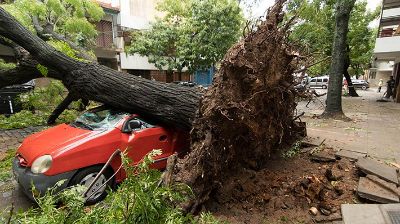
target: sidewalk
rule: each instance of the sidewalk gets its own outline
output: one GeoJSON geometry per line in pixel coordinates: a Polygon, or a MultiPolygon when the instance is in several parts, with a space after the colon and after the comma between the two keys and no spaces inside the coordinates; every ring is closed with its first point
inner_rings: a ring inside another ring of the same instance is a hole
{"type": "Polygon", "coordinates": [[[400,130],[400,105],[392,102],[377,102],[376,100],[381,98],[383,93],[377,93],[375,89],[370,89],[366,91],[360,90],[356,92],[362,97],[343,97],[343,108],[345,115],[352,119],[351,123],[337,120],[325,120],[313,118],[313,116],[322,114],[324,107],[325,97],[314,101],[306,108],[305,106],[307,102],[300,102],[297,110],[306,112],[303,120],[307,122],[307,131],[309,136],[317,138],[322,142],[325,138],[328,145],[333,146],[337,149],[345,149],[366,152],[370,155],[379,159],[400,163],[400,146],[398,142],[400,130]]]}

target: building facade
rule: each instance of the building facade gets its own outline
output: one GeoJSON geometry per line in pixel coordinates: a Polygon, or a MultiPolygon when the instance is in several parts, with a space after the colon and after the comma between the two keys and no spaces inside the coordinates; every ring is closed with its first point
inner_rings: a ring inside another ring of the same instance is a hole
{"type": "Polygon", "coordinates": [[[399,85],[400,75],[400,0],[383,0],[382,5],[382,10],[380,19],[379,24],[378,34],[376,40],[374,52],[374,58],[373,62],[372,67],[369,74],[369,80],[372,84],[376,84],[381,78],[385,84],[387,80],[389,80],[390,76],[394,76],[396,83],[396,90],[399,85]]]}
{"type": "Polygon", "coordinates": [[[193,76],[185,72],[181,76],[181,80],[179,80],[179,76],[176,72],[171,76],[167,76],[166,71],[160,70],[154,66],[154,64],[149,63],[147,57],[143,57],[139,55],[130,55],[124,52],[124,48],[128,46],[131,40],[130,36],[132,31],[150,29],[150,23],[158,16],[162,15],[156,10],[157,0],[97,0],[103,8],[106,14],[102,21],[96,25],[99,34],[97,38],[97,46],[95,50],[99,63],[128,73],[150,79],[154,79],[158,81],[168,82],[177,81],[191,81],[193,76]]]}

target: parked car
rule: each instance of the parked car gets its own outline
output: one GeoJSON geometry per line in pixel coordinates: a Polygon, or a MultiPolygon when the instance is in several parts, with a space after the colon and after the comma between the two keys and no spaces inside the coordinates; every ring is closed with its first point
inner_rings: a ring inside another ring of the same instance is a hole
{"type": "MultiPolygon", "coordinates": [[[[73,122],[69,124],[61,124],[30,136],[26,138],[18,149],[13,164],[13,171],[16,179],[22,189],[29,198],[34,199],[31,190],[32,184],[41,195],[61,180],[66,180],[56,191],[79,184],[89,186],[108,159],[118,149],[123,150],[127,149],[127,156],[136,164],[142,160],[145,155],[155,149],[162,149],[162,154],[156,157],[152,168],[165,169],[167,158],[176,152],[181,153],[189,148],[188,133],[176,130],[145,119],[136,114],[131,114],[104,106],[100,106],[84,113],[73,122]]],[[[92,204],[101,200],[107,195],[106,188],[112,188],[126,178],[125,171],[121,171],[112,176],[117,170],[121,163],[120,157],[113,159],[111,164],[90,190],[95,193],[91,196],[87,195],[87,203],[92,204]],[[106,182],[110,177],[112,181],[106,182]]]]}
{"type": "Polygon", "coordinates": [[[310,88],[318,88],[327,89],[328,85],[329,79],[328,77],[315,77],[310,79],[308,84],[310,88]]]}
{"type": "Polygon", "coordinates": [[[172,83],[184,86],[193,87],[195,87],[197,84],[195,82],[189,81],[175,81],[172,83]]]}
{"type": "Polygon", "coordinates": [[[363,90],[367,90],[369,88],[369,84],[368,82],[364,80],[352,79],[352,83],[355,88],[361,88],[363,90]]]}
{"type": "Polygon", "coordinates": [[[8,86],[0,89],[0,114],[10,115],[18,112],[22,110],[22,107],[20,103],[19,105],[18,97],[21,93],[25,93],[30,91],[34,89],[35,88],[35,84],[34,80],[32,80],[24,84],[20,85],[18,85],[8,86]]]}

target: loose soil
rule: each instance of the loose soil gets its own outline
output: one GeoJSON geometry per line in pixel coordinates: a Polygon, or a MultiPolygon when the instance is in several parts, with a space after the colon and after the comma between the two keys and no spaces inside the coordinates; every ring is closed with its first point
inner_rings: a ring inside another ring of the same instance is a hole
{"type": "MultiPolygon", "coordinates": [[[[211,211],[218,219],[226,221],[230,223],[314,223],[314,221],[328,220],[336,217],[340,217],[340,205],[344,203],[354,203],[356,199],[355,194],[358,178],[357,170],[353,162],[343,158],[334,162],[312,162],[308,153],[300,153],[294,157],[286,159],[276,155],[262,169],[257,171],[244,168],[240,170],[229,179],[216,193],[216,199],[206,204],[205,209],[211,211]],[[319,211],[318,215],[314,216],[309,213],[310,207],[316,207],[319,211]],[[321,214],[321,210],[325,212],[326,215],[321,214]],[[333,175],[329,175],[331,170],[333,175]]],[[[333,155],[335,150],[325,147],[324,152],[333,155]]]]}

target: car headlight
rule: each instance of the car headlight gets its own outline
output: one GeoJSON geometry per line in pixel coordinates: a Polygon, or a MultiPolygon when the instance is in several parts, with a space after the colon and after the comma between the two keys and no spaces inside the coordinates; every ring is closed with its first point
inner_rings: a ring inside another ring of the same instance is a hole
{"type": "Polygon", "coordinates": [[[32,173],[39,174],[39,173],[43,173],[49,170],[52,164],[52,157],[49,155],[43,155],[35,160],[32,165],[31,168],[32,173]]]}

